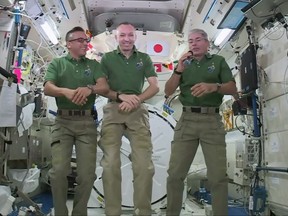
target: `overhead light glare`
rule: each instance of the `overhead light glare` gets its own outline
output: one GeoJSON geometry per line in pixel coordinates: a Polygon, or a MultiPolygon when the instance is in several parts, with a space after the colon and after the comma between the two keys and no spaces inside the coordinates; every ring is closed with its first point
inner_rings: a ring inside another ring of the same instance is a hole
{"type": "Polygon", "coordinates": [[[40,25],[45,34],[54,45],[58,43],[59,42],[54,31],[48,23],[49,22],[45,21],[41,24],[40,25]]]}
{"type": "Polygon", "coordinates": [[[230,29],[225,28],[227,29],[222,29],[216,38],[214,42],[215,46],[219,46],[221,44],[227,39],[228,39],[228,38],[234,30],[230,29]]]}

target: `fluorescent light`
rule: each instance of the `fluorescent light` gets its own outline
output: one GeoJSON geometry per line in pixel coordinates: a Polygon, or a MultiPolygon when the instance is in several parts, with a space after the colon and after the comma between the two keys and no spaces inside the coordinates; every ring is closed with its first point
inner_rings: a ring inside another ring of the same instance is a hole
{"type": "Polygon", "coordinates": [[[222,29],[221,31],[216,38],[214,42],[215,45],[218,46],[226,39],[228,38],[229,35],[230,37],[230,32],[231,34],[233,30],[231,29],[229,29],[225,28],[227,29],[222,29]]]}
{"type": "Polygon", "coordinates": [[[45,21],[41,24],[40,25],[41,27],[44,32],[49,39],[54,45],[58,43],[58,38],[57,38],[55,33],[54,31],[48,23],[49,22],[45,21]]]}

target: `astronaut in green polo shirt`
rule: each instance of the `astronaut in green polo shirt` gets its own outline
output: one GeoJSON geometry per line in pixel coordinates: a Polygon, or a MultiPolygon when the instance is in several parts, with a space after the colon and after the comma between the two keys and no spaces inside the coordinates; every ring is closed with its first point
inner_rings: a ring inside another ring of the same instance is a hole
{"type": "Polygon", "coordinates": [[[94,120],[91,114],[91,110],[94,106],[96,94],[106,94],[109,90],[105,76],[102,72],[100,64],[94,60],[87,59],[85,56],[89,39],[81,27],[75,27],[66,34],[66,43],[69,53],[64,57],[54,59],[49,65],[45,76],[44,93],[50,96],[55,97],[58,109],[58,114],[51,131],[52,141],[51,145],[52,167],[49,171],[52,190],[54,209],[55,215],[67,216],[70,215],[66,206],[68,187],[68,182],[67,177],[71,172],[71,159],[73,147],[75,145],[77,164],[77,172],[76,183],[72,215],[79,215],[83,216],[87,215],[87,205],[96,176],[95,174],[96,162],[97,136],[97,132],[94,120]]]}
{"type": "Polygon", "coordinates": [[[167,215],[171,216],[180,215],[182,205],[184,181],[195,156],[199,144],[201,145],[207,168],[207,175],[211,191],[213,215],[223,216],[228,214],[228,181],[226,173],[226,152],[225,133],[219,110],[220,105],[224,94],[233,95],[237,93],[236,85],[230,69],[224,58],[218,55],[212,55],[208,53],[209,43],[207,33],[200,29],[193,29],[188,35],[189,52],[185,53],[179,60],[177,67],[165,86],[165,92],[166,96],[172,95],[179,86],[180,90],[179,99],[183,106],[183,112],[174,130],[175,132],[172,147],[168,171],[167,184],[167,215]]]}
{"type": "Polygon", "coordinates": [[[136,38],[136,34],[135,27],[128,23],[121,23],[116,30],[116,39],[119,44],[117,49],[104,55],[101,60],[103,71],[107,76],[108,83],[111,90],[107,96],[111,100],[103,109],[103,122],[101,132],[100,146],[104,154],[100,164],[103,168],[102,176],[103,180],[105,203],[105,211],[106,215],[121,215],[121,170],[120,151],[122,143],[121,139],[125,132],[130,142],[132,152],[130,157],[132,162],[133,179],[134,193],[133,197],[134,205],[134,215],[151,215],[152,184],[152,180],[154,173],[154,166],[151,159],[152,153],[152,146],[148,110],[142,102],[152,97],[159,91],[157,77],[151,59],[147,54],[137,51],[134,45],[136,38]],[[142,90],[145,78],[148,82],[148,86],[143,92],[142,90]]]}

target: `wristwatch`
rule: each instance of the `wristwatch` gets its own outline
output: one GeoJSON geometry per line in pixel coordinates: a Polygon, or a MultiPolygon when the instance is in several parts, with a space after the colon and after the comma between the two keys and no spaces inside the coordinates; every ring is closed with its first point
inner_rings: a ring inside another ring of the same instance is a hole
{"type": "Polygon", "coordinates": [[[182,75],[182,72],[179,72],[175,70],[172,72],[177,75],[182,75]]]}
{"type": "Polygon", "coordinates": [[[121,103],[122,101],[119,97],[121,93],[119,92],[117,92],[116,95],[116,102],[121,103]]]}
{"type": "Polygon", "coordinates": [[[216,93],[217,92],[218,92],[222,86],[222,84],[218,83],[216,83],[217,87],[216,93]]]}

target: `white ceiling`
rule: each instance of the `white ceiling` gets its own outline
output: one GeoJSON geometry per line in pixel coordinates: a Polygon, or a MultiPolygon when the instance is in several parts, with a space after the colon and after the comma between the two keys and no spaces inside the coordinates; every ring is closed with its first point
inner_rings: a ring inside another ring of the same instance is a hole
{"type": "MultiPolygon", "coordinates": [[[[120,12],[132,12],[156,14],[166,16],[164,15],[169,15],[173,17],[177,20],[180,25],[178,30],[182,33],[182,32],[187,33],[190,29],[195,28],[202,28],[207,32],[211,39],[215,38],[219,31],[217,27],[230,7],[234,0],[216,0],[213,8],[210,7],[214,2],[214,0],[179,0],[161,1],[121,0],[84,0],[87,10],[88,21],[90,29],[93,29],[93,25],[96,17],[104,13],[108,12],[112,14],[114,13],[116,14],[120,12]],[[204,19],[207,15],[210,8],[211,8],[209,15],[204,23],[204,19]]],[[[133,23],[133,20],[126,20],[128,21],[133,23]]]]}
{"type": "MultiPolygon", "coordinates": [[[[141,13],[147,13],[148,19],[143,20],[148,27],[153,21],[153,31],[155,26],[163,20],[168,19],[165,16],[169,15],[175,19],[179,24],[179,28],[177,27],[177,33],[183,34],[185,40],[186,40],[188,31],[194,28],[200,28],[205,30],[208,34],[209,38],[213,41],[219,33],[221,31],[217,27],[226,13],[230,8],[234,0],[181,0],[159,1],[123,0],[84,0],[87,10],[88,24],[93,33],[100,34],[99,29],[103,29],[105,25],[105,20],[110,14],[111,19],[117,19],[117,15],[118,15],[124,12],[141,13]],[[101,17],[105,13],[109,13],[105,18],[101,17]],[[150,18],[157,14],[158,18],[150,18]],[[163,16],[161,20],[160,14],[163,16]],[[210,12],[208,17],[208,11],[210,12]]],[[[138,17],[131,18],[127,16],[127,21],[132,22],[134,21],[136,25],[140,22],[138,17]]],[[[228,51],[222,52],[226,55],[234,54],[234,51],[231,46],[227,46],[228,51]]],[[[214,52],[218,52],[220,50],[215,48],[214,52]]],[[[113,29],[116,26],[112,26],[113,29]]]]}
{"type": "MultiPolygon", "coordinates": [[[[51,48],[47,46],[43,50],[41,46],[38,50],[40,53],[44,51],[43,55],[48,57],[52,54],[44,50],[51,49],[58,55],[61,55],[65,49],[65,43],[64,38],[67,31],[76,26],[81,26],[85,29],[89,29],[92,33],[93,36],[102,32],[97,32],[95,26],[97,23],[95,17],[103,15],[105,13],[115,14],[126,13],[142,13],[157,14],[157,17],[162,17],[166,21],[168,16],[174,19],[176,24],[176,33],[183,36],[183,40],[186,40],[188,31],[193,28],[201,28],[205,30],[211,39],[215,38],[219,31],[217,27],[234,0],[217,0],[208,17],[204,23],[203,21],[212,5],[215,0],[178,0],[162,1],[125,0],[62,0],[64,7],[67,12],[69,19],[64,17],[59,21],[55,13],[55,8],[59,8],[58,5],[60,0],[52,0],[48,1],[45,1],[45,4],[42,8],[45,13],[50,15],[55,22],[58,30],[61,36],[61,44],[51,48]]],[[[35,29],[30,32],[29,38],[36,42],[33,46],[35,48],[36,43],[41,43],[40,37],[35,29]]],[[[142,21],[145,22],[155,25],[157,24],[157,18],[154,19],[150,17],[142,21]]],[[[128,21],[133,23],[134,18],[129,18],[128,21]]],[[[27,0],[30,1],[39,1],[44,2],[41,0],[27,0]]],[[[32,19],[26,19],[28,23],[32,19]]],[[[103,26],[106,23],[102,23],[103,26]]]]}
{"type": "MultiPolygon", "coordinates": [[[[125,19],[125,16],[118,16],[124,13],[127,15],[129,14],[134,14],[134,16],[128,15],[127,20],[125,20],[137,25],[142,24],[148,28],[144,30],[155,30],[156,24],[159,18],[162,22],[166,20],[169,21],[175,18],[175,23],[177,23],[177,31],[183,18],[185,10],[187,4],[185,0],[181,0],[159,1],[150,1],[130,0],[126,1],[112,0],[85,0],[88,13],[89,26],[94,32],[96,34],[103,33],[96,30],[98,30],[97,26],[102,25],[99,23],[97,18],[101,19],[101,15],[104,13],[109,13],[115,24],[123,21],[120,19],[125,19]],[[140,13],[144,15],[144,16],[136,16],[140,13]],[[147,16],[145,17],[145,13],[147,16]]],[[[113,25],[111,30],[116,26],[118,25],[113,25]]],[[[160,25],[158,31],[162,30],[160,25]]]]}

